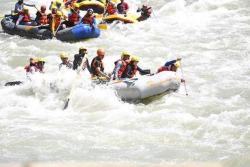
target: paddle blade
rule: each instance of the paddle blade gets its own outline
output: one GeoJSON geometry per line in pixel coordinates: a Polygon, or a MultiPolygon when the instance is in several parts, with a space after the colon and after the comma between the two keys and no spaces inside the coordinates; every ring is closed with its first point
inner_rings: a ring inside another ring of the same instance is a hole
{"type": "Polygon", "coordinates": [[[103,29],[101,30],[106,30],[107,28],[107,24],[98,24],[98,28],[103,29]]]}
{"type": "Polygon", "coordinates": [[[7,86],[14,86],[23,84],[23,82],[21,81],[11,81],[13,82],[8,82],[4,85],[7,86]]]}
{"type": "Polygon", "coordinates": [[[69,97],[65,103],[63,110],[67,109],[68,107],[68,105],[70,100],[69,97]]]}

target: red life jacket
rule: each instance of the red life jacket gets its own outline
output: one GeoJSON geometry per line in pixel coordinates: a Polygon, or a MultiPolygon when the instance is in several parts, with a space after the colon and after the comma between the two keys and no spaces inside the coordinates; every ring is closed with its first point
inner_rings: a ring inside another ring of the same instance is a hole
{"type": "Polygon", "coordinates": [[[39,18],[38,19],[38,23],[42,25],[49,23],[48,22],[47,15],[46,14],[41,12],[41,14],[39,18]]]}
{"type": "Polygon", "coordinates": [[[94,17],[93,16],[89,16],[85,15],[82,20],[82,23],[87,24],[91,24],[89,25],[93,24],[94,20],[94,17]]]}
{"type": "Polygon", "coordinates": [[[131,78],[132,78],[136,75],[137,71],[137,66],[134,66],[134,67],[131,72],[131,78]]]}
{"type": "Polygon", "coordinates": [[[79,17],[78,13],[74,12],[70,14],[68,18],[70,22],[74,23],[79,21],[79,17]]]}
{"type": "Polygon", "coordinates": [[[119,61],[122,61],[122,64],[119,70],[118,71],[118,76],[120,79],[122,75],[126,68],[129,63],[129,59],[128,61],[121,60],[119,61]]]}
{"type": "Polygon", "coordinates": [[[35,65],[31,65],[29,64],[24,67],[24,68],[28,74],[28,72],[32,72],[30,73],[34,72],[37,72],[38,69],[37,68],[35,65]]]}
{"type": "Polygon", "coordinates": [[[106,9],[108,14],[111,15],[116,13],[116,11],[112,3],[110,3],[108,4],[106,9]]]}
{"type": "Polygon", "coordinates": [[[164,66],[160,67],[157,71],[157,73],[164,71],[170,71],[171,65],[169,66],[164,66]]]}
{"type": "Polygon", "coordinates": [[[24,17],[22,18],[21,22],[30,22],[31,21],[30,16],[29,14],[22,12],[20,12],[20,15],[24,17]]]}

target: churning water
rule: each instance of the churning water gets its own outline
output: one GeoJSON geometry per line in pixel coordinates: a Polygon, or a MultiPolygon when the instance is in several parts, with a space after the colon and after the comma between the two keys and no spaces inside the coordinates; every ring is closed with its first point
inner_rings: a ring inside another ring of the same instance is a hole
{"type": "MultiPolygon", "coordinates": [[[[39,41],[22,38],[18,36],[11,36],[2,32],[0,34],[0,77],[1,85],[9,81],[18,80],[24,80],[26,76],[23,67],[30,56],[41,56],[46,58],[46,73],[42,75],[36,75],[32,81],[21,86],[11,87],[0,86],[0,162],[21,161],[33,160],[38,161],[66,160],[107,161],[150,162],[158,163],[162,162],[195,161],[216,161],[225,162],[234,166],[248,166],[250,154],[250,13],[250,0],[140,0],[134,1],[130,0],[131,12],[144,3],[152,6],[154,10],[152,17],[147,21],[131,25],[125,25],[119,24],[103,31],[100,38],[74,43],[65,43],[54,40],[39,41]],[[153,72],[167,60],[178,57],[182,57],[182,63],[189,96],[185,96],[184,85],[178,91],[146,103],[132,104],[126,103],[120,100],[112,89],[99,86],[93,88],[85,75],[79,79],[71,72],[58,72],[58,65],[60,61],[58,54],[63,51],[69,52],[72,58],[80,46],[86,46],[88,50],[88,58],[92,60],[98,47],[106,48],[105,67],[106,71],[111,71],[115,60],[119,58],[121,51],[125,50],[141,57],[140,67],[150,68],[153,72]],[[76,85],[71,94],[70,104],[68,110],[62,110],[72,84],[76,85]]],[[[15,4],[15,0],[1,0],[0,5],[1,14],[8,13],[15,4]]],[[[51,3],[47,0],[42,2],[33,0],[28,2],[38,4],[51,3]]]]}

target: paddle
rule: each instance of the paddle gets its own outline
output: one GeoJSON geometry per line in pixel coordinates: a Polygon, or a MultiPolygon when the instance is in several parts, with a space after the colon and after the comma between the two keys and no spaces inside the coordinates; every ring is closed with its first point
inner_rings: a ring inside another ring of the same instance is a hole
{"type": "MultiPolygon", "coordinates": [[[[187,88],[186,87],[186,82],[184,80],[183,84],[184,82],[185,93],[186,91],[186,96],[188,96],[187,88]]],[[[182,76],[183,79],[184,77],[184,75],[181,62],[180,60],[180,65],[182,76]]]]}
{"type": "Polygon", "coordinates": [[[14,86],[23,84],[23,81],[13,81],[5,83],[4,87],[5,86],[14,86]]]}

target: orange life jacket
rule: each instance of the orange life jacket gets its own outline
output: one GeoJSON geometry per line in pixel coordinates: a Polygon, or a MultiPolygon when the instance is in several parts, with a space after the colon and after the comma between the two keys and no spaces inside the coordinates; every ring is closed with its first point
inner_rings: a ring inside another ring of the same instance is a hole
{"type": "Polygon", "coordinates": [[[82,20],[82,23],[87,24],[91,24],[89,25],[93,24],[94,20],[94,17],[93,16],[89,16],[85,15],[82,20]]]}
{"type": "Polygon", "coordinates": [[[109,3],[106,8],[108,14],[110,15],[115,14],[116,10],[113,5],[112,3],[109,3]]]}
{"type": "Polygon", "coordinates": [[[61,19],[60,15],[59,17],[55,15],[54,18],[55,16],[54,20],[55,18],[55,29],[57,29],[60,24],[61,20],[61,19]]]}
{"type": "Polygon", "coordinates": [[[46,14],[41,12],[41,14],[39,18],[38,19],[38,23],[42,25],[49,23],[48,22],[47,15],[46,14]]]}
{"type": "Polygon", "coordinates": [[[70,14],[68,18],[70,22],[73,22],[74,23],[79,21],[79,14],[75,12],[74,12],[70,14]]]}
{"type": "Polygon", "coordinates": [[[30,22],[31,21],[30,16],[29,14],[22,12],[20,12],[20,15],[24,17],[22,18],[21,22],[30,22]]]}

